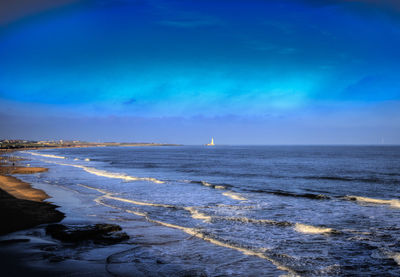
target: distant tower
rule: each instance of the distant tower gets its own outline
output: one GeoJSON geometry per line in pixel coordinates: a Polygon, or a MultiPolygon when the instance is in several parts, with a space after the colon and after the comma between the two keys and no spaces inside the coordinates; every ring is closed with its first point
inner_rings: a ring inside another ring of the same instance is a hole
{"type": "Polygon", "coordinates": [[[211,137],[211,141],[208,145],[207,143],[206,146],[215,146],[214,141],[213,137],[212,139],[211,137]]]}

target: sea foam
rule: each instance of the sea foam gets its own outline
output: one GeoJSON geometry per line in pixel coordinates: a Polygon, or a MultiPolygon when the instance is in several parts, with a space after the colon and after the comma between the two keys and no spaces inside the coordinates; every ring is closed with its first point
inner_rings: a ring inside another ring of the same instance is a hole
{"type": "MultiPolygon", "coordinates": [[[[220,241],[216,238],[210,237],[200,232],[198,229],[186,227],[157,220],[152,219],[145,213],[140,212],[131,210],[125,210],[126,212],[140,216],[144,217],[147,221],[151,222],[167,227],[180,230],[192,236],[203,240],[213,244],[219,246],[232,249],[240,252],[244,254],[244,255],[255,256],[259,258],[264,259],[270,262],[276,266],[280,270],[288,272],[290,274],[287,276],[298,276],[297,273],[288,267],[285,266],[271,257],[261,252],[244,248],[224,242],[220,241]]],[[[109,205],[101,201],[102,198],[114,199],[115,200],[130,202],[136,204],[148,206],[148,205],[153,206],[170,207],[169,205],[149,203],[115,197],[111,193],[104,190],[91,187],[83,185],[80,186],[95,190],[104,193],[103,195],[95,199],[96,203],[112,208],[120,209],[120,208],[109,205]]],[[[194,218],[199,218],[204,219],[209,217],[205,216],[194,209],[194,208],[188,207],[184,209],[189,210],[194,218]]]]}
{"type": "Polygon", "coordinates": [[[35,156],[39,156],[51,158],[64,159],[66,159],[66,157],[54,155],[48,154],[43,154],[32,152],[25,152],[35,156]]]}
{"type": "Polygon", "coordinates": [[[393,252],[389,254],[389,257],[392,258],[400,267],[400,253],[393,252]]]}
{"type": "Polygon", "coordinates": [[[224,192],[223,195],[224,195],[231,198],[235,200],[244,201],[249,200],[240,195],[236,193],[230,192],[224,192]]]}
{"type": "Polygon", "coordinates": [[[98,176],[109,178],[120,179],[126,181],[147,181],[159,184],[161,184],[165,182],[155,178],[149,177],[140,177],[130,176],[123,173],[116,173],[98,169],[91,167],[80,165],[64,163],[56,162],[52,161],[42,160],[43,162],[55,164],[72,167],[79,168],[91,174],[98,176]]]}
{"type": "Polygon", "coordinates": [[[208,223],[212,221],[212,217],[200,212],[193,207],[185,207],[184,209],[190,212],[191,213],[191,217],[194,219],[202,220],[204,222],[208,223]]]}
{"type": "Polygon", "coordinates": [[[320,227],[313,226],[299,223],[296,223],[294,229],[298,232],[308,234],[323,234],[332,233],[334,230],[332,228],[320,227]]]}
{"type": "Polygon", "coordinates": [[[394,199],[387,200],[381,199],[370,198],[366,197],[356,196],[346,196],[345,199],[359,202],[364,203],[376,204],[381,205],[388,205],[392,207],[393,208],[400,208],[400,200],[394,199]]]}

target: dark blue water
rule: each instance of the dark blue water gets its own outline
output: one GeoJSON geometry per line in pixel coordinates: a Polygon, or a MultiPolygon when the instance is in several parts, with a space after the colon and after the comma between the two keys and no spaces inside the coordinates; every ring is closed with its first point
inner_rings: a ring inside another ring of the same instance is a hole
{"type": "Polygon", "coordinates": [[[48,174],[41,176],[48,182],[57,183],[79,192],[97,194],[96,203],[116,209],[115,216],[122,216],[126,213],[134,213],[142,216],[147,220],[185,232],[210,243],[238,250],[250,256],[254,256],[291,274],[306,275],[357,275],[400,276],[400,147],[350,146],[240,146],[222,147],[185,146],[181,147],[116,147],[59,149],[35,151],[36,155],[25,153],[33,165],[44,165],[51,168],[48,174]]]}

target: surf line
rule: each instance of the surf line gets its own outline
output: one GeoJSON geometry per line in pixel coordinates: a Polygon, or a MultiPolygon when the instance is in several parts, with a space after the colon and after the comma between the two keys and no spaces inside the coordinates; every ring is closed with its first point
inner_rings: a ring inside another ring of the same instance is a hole
{"type": "Polygon", "coordinates": [[[64,166],[68,166],[72,167],[79,168],[89,173],[97,176],[116,179],[120,179],[126,181],[147,181],[159,184],[162,184],[166,182],[150,177],[139,177],[131,176],[121,173],[117,173],[109,172],[107,171],[81,165],[77,165],[57,162],[45,160],[39,160],[46,163],[48,163],[55,164],[64,166]]]}
{"type": "Polygon", "coordinates": [[[67,159],[66,157],[54,155],[48,154],[44,154],[33,152],[26,151],[25,153],[28,153],[35,156],[39,156],[51,158],[63,159],[67,159]]]}
{"type": "Polygon", "coordinates": [[[81,184],[77,185],[88,189],[94,190],[103,194],[103,195],[99,197],[94,200],[98,204],[101,199],[105,198],[122,202],[130,203],[135,205],[144,206],[162,207],[167,208],[171,208],[176,209],[176,206],[166,204],[162,204],[143,202],[134,200],[113,196],[114,194],[105,190],[92,187],[81,184]]]}
{"type": "Polygon", "coordinates": [[[214,216],[210,216],[197,210],[195,207],[186,207],[184,209],[190,212],[193,219],[201,220],[206,223],[210,223],[213,219],[218,220],[236,221],[237,222],[259,224],[280,226],[283,227],[292,227],[297,232],[307,234],[337,234],[341,232],[331,228],[308,225],[300,223],[295,223],[283,221],[277,221],[265,219],[255,219],[244,217],[232,217],[214,216]]]}
{"type": "Polygon", "coordinates": [[[349,195],[351,196],[345,196],[344,198],[345,200],[354,201],[358,203],[370,204],[383,205],[388,205],[393,208],[400,208],[400,200],[394,199],[387,200],[381,199],[371,198],[359,196],[355,196],[349,195]]]}
{"type": "Polygon", "coordinates": [[[234,200],[243,201],[247,201],[248,199],[239,194],[229,190],[226,186],[222,185],[215,185],[205,181],[196,181],[184,180],[181,182],[196,184],[200,184],[203,186],[214,189],[219,190],[225,190],[225,192],[222,192],[222,196],[223,195],[230,198],[234,200]]]}
{"type": "MultiPolygon", "coordinates": [[[[145,206],[151,206],[171,208],[176,208],[175,206],[164,204],[160,204],[150,203],[126,199],[118,197],[114,197],[112,193],[105,190],[92,187],[81,184],[77,184],[80,186],[89,189],[94,190],[103,194],[95,199],[94,201],[99,204],[110,208],[117,209],[139,216],[143,217],[149,222],[156,223],[156,224],[171,228],[180,230],[192,236],[213,244],[219,246],[235,250],[240,252],[248,256],[255,256],[262,259],[266,260],[270,262],[277,267],[277,269],[288,272],[290,275],[288,276],[299,276],[295,271],[285,266],[267,255],[263,253],[232,245],[229,244],[210,237],[202,233],[194,228],[190,228],[181,226],[152,219],[145,213],[140,212],[131,210],[122,209],[122,208],[109,205],[103,202],[102,199],[111,199],[119,201],[127,202],[138,205],[145,206]]],[[[191,208],[186,208],[184,209],[188,210],[191,208]]]]}

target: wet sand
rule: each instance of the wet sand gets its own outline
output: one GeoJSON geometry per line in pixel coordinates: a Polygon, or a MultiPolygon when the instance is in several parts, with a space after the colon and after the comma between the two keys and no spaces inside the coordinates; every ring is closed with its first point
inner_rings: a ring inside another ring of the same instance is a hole
{"type": "Polygon", "coordinates": [[[16,166],[0,166],[0,235],[2,235],[19,230],[30,228],[41,224],[61,221],[64,217],[64,214],[56,210],[57,206],[43,201],[50,197],[42,190],[32,188],[30,184],[29,184],[9,174],[29,174],[43,172],[47,171],[47,168],[36,168],[16,166]]]}

